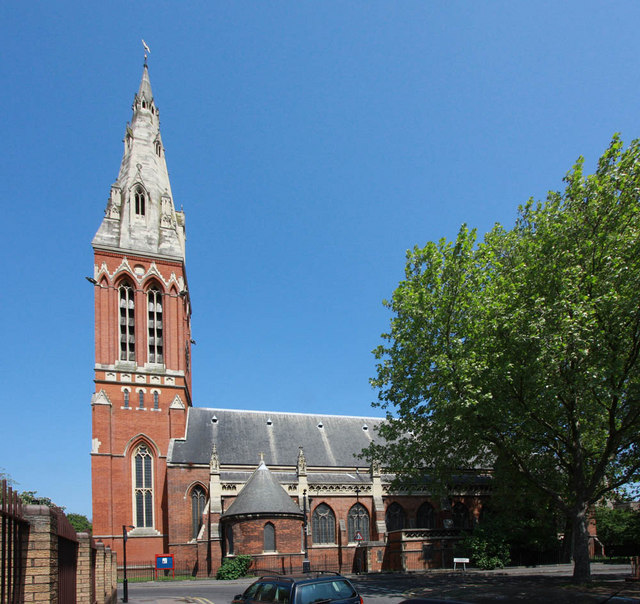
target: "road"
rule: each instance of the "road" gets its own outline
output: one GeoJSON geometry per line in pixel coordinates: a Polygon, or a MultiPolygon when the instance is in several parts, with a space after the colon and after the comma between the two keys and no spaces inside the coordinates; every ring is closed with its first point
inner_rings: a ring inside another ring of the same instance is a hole
{"type": "MultiPolygon", "coordinates": [[[[413,596],[485,603],[499,600],[504,602],[525,601],[529,604],[581,604],[606,602],[610,604],[632,603],[640,604],[640,582],[627,582],[631,569],[629,565],[608,565],[593,563],[591,569],[594,581],[589,585],[577,586],[571,584],[572,565],[565,565],[531,568],[511,568],[493,571],[470,570],[466,572],[446,570],[407,574],[380,574],[349,576],[364,600],[365,604],[398,604],[401,600],[413,596]]],[[[168,582],[129,583],[129,604],[173,604],[189,602],[199,604],[229,604],[235,595],[243,592],[256,578],[246,578],[233,581],[200,580],[168,582]]],[[[121,585],[117,596],[122,599],[121,585]]]]}
{"type": "MultiPolygon", "coordinates": [[[[171,604],[177,602],[191,602],[199,604],[229,604],[235,595],[242,593],[256,578],[246,578],[232,581],[203,580],[167,582],[129,583],[129,604],[171,604]]],[[[407,589],[406,576],[404,580],[387,575],[383,579],[382,575],[375,580],[369,578],[360,580],[356,577],[350,578],[367,604],[395,604],[405,598],[403,591],[407,589]]],[[[122,595],[120,585],[118,596],[120,602],[122,595]]]]}

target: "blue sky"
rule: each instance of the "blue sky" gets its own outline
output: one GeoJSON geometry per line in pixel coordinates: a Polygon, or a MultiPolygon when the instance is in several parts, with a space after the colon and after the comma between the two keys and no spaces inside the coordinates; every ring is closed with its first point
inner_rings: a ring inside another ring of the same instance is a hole
{"type": "Polygon", "coordinates": [[[187,268],[193,305],[194,402],[198,406],[379,416],[368,380],[376,373],[372,351],[391,318],[381,304],[402,277],[406,249],[443,237],[453,238],[463,221],[485,233],[496,222],[512,225],[519,204],[562,186],[562,178],[581,154],[590,169],[616,131],[628,142],[640,134],[639,2],[432,2],[5,2],[0,5],[0,141],[1,242],[3,259],[0,437],[0,466],[25,490],[34,490],[72,511],[90,516],[90,398],[93,391],[93,288],[83,278],[93,272],[91,240],[99,225],[122,155],[122,139],[144,63],[141,37],[152,47],[149,64],[176,205],[183,206],[187,217],[187,268]]]}

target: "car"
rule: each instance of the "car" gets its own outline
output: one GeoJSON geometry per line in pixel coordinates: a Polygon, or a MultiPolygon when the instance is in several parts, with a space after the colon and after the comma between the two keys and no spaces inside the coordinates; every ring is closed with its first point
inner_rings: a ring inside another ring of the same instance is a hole
{"type": "Polygon", "coordinates": [[[338,573],[323,571],[313,571],[301,574],[279,575],[275,574],[262,576],[245,590],[245,592],[234,597],[232,604],[247,604],[262,603],[285,604],[343,604],[363,604],[363,600],[349,580],[338,573]]]}

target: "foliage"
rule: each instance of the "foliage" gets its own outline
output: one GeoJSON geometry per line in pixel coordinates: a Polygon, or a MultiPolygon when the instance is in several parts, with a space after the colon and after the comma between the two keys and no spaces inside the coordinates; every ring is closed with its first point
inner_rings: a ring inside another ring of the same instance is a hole
{"type": "Polygon", "coordinates": [[[39,505],[43,505],[52,508],[56,508],[64,511],[64,507],[57,506],[50,498],[42,496],[37,496],[37,491],[22,491],[19,495],[22,500],[24,504],[39,505]]]}
{"type": "Polygon", "coordinates": [[[77,533],[87,533],[91,534],[92,530],[92,524],[85,515],[78,514],[70,513],[65,515],[77,533]]]}
{"type": "Polygon", "coordinates": [[[606,555],[638,555],[640,546],[640,511],[636,509],[618,507],[614,508],[600,506],[595,509],[595,514],[598,538],[604,544],[606,555]]]}
{"type": "Polygon", "coordinates": [[[227,580],[236,579],[245,576],[251,564],[252,560],[251,556],[247,555],[240,555],[233,557],[224,559],[216,574],[216,579],[221,580],[227,580]]]}
{"type": "Polygon", "coordinates": [[[6,482],[9,487],[13,487],[16,483],[15,482],[8,473],[7,474],[4,468],[0,468],[0,481],[2,480],[6,481],[6,482]]]}
{"type": "Polygon", "coordinates": [[[466,536],[458,546],[462,551],[468,553],[471,563],[484,570],[491,570],[497,568],[502,568],[510,562],[510,550],[504,534],[500,530],[496,523],[489,522],[476,525],[472,534],[466,536]]]}
{"type": "Polygon", "coordinates": [[[566,177],[564,192],[550,192],[545,203],[530,201],[520,209],[515,226],[510,231],[497,224],[478,244],[475,232],[463,226],[454,242],[442,241],[408,251],[405,278],[386,304],[394,314],[384,343],[374,351],[379,362],[373,386],[379,389],[378,405],[387,410],[388,420],[379,430],[382,437],[367,450],[369,456],[385,460],[388,469],[406,478],[421,479],[426,471],[444,487],[464,468],[490,469],[499,458],[505,469],[547,496],[573,524],[575,578],[589,578],[587,518],[589,507],[606,493],[639,478],[640,456],[636,438],[640,428],[640,253],[640,144],[636,140],[625,150],[617,135],[598,163],[596,174],[584,176],[582,157],[566,177]]]}
{"type": "Polygon", "coordinates": [[[532,559],[536,559],[538,555],[547,552],[558,552],[560,545],[557,534],[563,531],[565,520],[563,515],[549,496],[542,492],[534,489],[523,478],[508,472],[503,472],[501,460],[496,460],[491,498],[483,506],[481,526],[501,536],[508,545],[513,554],[520,558],[528,556],[532,559]]]}

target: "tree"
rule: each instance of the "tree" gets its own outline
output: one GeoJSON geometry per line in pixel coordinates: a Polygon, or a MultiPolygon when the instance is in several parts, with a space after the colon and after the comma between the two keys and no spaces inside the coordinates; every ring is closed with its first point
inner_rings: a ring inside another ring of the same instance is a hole
{"type": "Polygon", "coordinates": [[[388,420],[380,430],[381,437],[367,450],[400,476],[418,478],[428,469],[429,475],[444,485],[463,468],[488,469],[499,458],[507,469],[550,498],[573,523],[574,578],[585,581],[590,575],[587,522],[588,508],[610,491],[639,477],[640,459],[637,438],[640,428],[640,205],[640,144],[635,140],[626,150],[616,134],[593,175],[585,176],[581,157],[566,177],[564,192],[549,192],[545,203],[530,201],[521,208],[514,228],[508,230],[497,224],[478,244],[475,232],[463,225],[454,243],[445,240],[408,251],[405,276],[386,305],[393,313],[389,332],[381,337],[386,341],[373,352],[379,361],[372,385],[379,389],[377,405],[387,410],[388,420]]]}
{"type": "Polygon", "coordinates": [[[91,534],[92,530],[92,524],[85,515],[73,513],[70,513],[65,515],[77,533],[87,533],[91,534]]]}
{"type": "Polygon", "coordinates": [[[611,508],[599,505],[595,510],[595,514],[598,531],[598,537],[604,546],[607,556],[628,555],[637,555],[640,551],[640,510],[629,507],[617,507],[611,508]]]}

